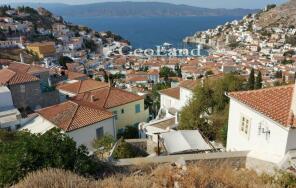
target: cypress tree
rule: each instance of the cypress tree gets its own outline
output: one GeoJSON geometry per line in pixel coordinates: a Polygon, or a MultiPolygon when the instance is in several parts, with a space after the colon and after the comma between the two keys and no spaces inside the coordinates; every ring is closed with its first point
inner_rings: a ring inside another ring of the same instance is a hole
{"type": "Polygon", "coordinates": [[[262,76],[261,71],[259,71],[257,77],[256,78],[255,89],[261,89],[262,87],[262,76]]]}
{"type": "Polygon", "coordinates": [[[249,76],[248,83],[248,89],[250,90],[254,90],[255,88],[255,77],[254,70],[253,67],[249,76]]]}

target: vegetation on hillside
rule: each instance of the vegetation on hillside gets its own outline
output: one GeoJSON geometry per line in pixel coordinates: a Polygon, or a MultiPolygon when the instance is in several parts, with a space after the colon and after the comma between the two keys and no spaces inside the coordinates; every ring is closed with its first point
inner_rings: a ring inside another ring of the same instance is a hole
{"type": "Polygon", "coordinates": [[[133,172],[128,175],[121,174],[98,181],[81,177],[68,171],[53,169],[47,169],[31,173],[13,187],[18,188],[32,188],[43,187],[47,188],[54,187],[63,187],[80,188],[89,187],[106,188],[104,187],[113,188],[122,188],[139,187],[143,188],[160,187],[205,187],[212,188],[210,187],[228,188],[232,187],[239,188],[254,187],[267,188],[271,187],[275,188],[279,188],[283,187],[288,188],[296,187],[296,178],[294,175],[286,173],[279,173],[274,176],[263,175],[259,176],[255,172],[244,169],[235,169],[226,164],[222,165],[218,165],[214,163],[210,164],[202,163],[204,164],[191,164],[187,166],[187,169],[183,170],[168,164],[160,165],[155,167],[153,166],[142,166],[140,170],[136,169],[137,173],[133,172]]]}
{"type": "Polygon", "coordinates": [[[102,163],[92,156],[88,156],[88,152],[85,146],[81,146],[77,147],[75,141],[63,134],[58,129],[54,129],[42,135],[36,135],[25,132],[16,132],[12,133],[4,131],[0,131],[0,187],[8,186],[18,181],[29,173],[44,168],[58,168],[68,170],[83,176],[89,176],[95,178],[99,177],[104,173],[110,171],[106,164],[102,163]]]}
{"type": "Polygon", "coordinates": [[[192,130],[199,129],[205,137],[206,136],[210,140],[219,140],[225,142],[225,133],[223,133],[228,120],[228,116],[229,100],[225,93],[226,92],[238,91],[245,89],[244,82],[243,78],[237,75],[233,74],[226,74],[224,77],[218,80],[214,79],[205,79],[204,84],[200,84],[195,88],[193,97],[191,101],[185,106],[181,112],[181,116],[179,129],[186,130],[192,130]]]}
{"type": "Polygon", "coordinates": [[[116,159],[132,158],[141,157],[146,157],[148,154],[144,151],[140,150],[139,148],[135,147],[129,143],[128,143],[122,139],[120,139],[116,148],[114,151],[113,156],[116,159]]]}

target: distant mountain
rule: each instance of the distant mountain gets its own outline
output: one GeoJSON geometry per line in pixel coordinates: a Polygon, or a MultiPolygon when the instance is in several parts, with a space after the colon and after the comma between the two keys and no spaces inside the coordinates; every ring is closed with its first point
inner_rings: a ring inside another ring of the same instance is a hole
{"type": "MultiPolygon", "coordinates": [[[[179,5],[167,3],[151,2],[125,2],[111,2],[77,5],[56,4],[36,3],[21,3],[28,6],[35,7],[41,6],[60,16],[74,16],[79,17],[102,16],[243,16],[252,13],[256,12],[258,10],[246,9],[213,9],[196,7],[185,5],[179,5]]],[[[19,4],[13,4],[16,5],[21,5],[19,4]]]]}

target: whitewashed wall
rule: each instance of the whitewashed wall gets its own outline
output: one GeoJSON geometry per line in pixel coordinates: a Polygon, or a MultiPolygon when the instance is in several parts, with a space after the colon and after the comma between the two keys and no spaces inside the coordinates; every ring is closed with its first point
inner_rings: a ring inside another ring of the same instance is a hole
{"type": "MultiPolygon", "coordinates": [[[[289,129],[280,125],[276,122],[266,117],[260,113],[254,110],[234,99],[231,99],[230,104],[230,108],[228,125],[227,146],[227,151],[252,151],[253,154],[258,155],[258,157],[271,162],[279,162],[284,156],[286,152],[287,148],[287,142],[289,133],[289,129]],[[250,119],[250,128],[248,136],[244,135],[240,130],[241,118],[243,115],[250,119]],[[259,126],[263,121],[264,127],[270,129],[270,135],[269,139],[266,139],[266,135],[264,134],[259,135],[259,126]]],[[[288,144],[290,148],[295,148],[296,142],[288,144]]],[[[291,141],[295,140],[295,137],[290,139],[291,141]]],[[[295,131],[293,131],[293,135],[295,135],[295,131]]]]}
{"type": "Polygon", "coordinates": [[[178,99],[162,94],[161,95],[161,108],[169,109],[170,108],[174,108],[178,110],[182,109],[180,107],[180,101],[178,99]]]}
{"type": "Polygon", "coordinates": [[[99,127],[104,127],[104,135],[108,134],[113,136],[114,138],[116,133],[115,130],[115,128],[113,122],[113,118],[111,118],[97,123],[96,124],[75,130],[67,133],[77,144],[78,145],[83,145],[87,146],[91,151],[92,147],[93,146],[91,146],[94,139],[96,139],[96,129],[101,128],[99,127]]]}
{"type": "Polygon", "coordinates": [[[182,108],[188,104],[189,100],[193,97],[193,93],[192,91],[185,88],[180,87],[180,108],[182,108]]]}

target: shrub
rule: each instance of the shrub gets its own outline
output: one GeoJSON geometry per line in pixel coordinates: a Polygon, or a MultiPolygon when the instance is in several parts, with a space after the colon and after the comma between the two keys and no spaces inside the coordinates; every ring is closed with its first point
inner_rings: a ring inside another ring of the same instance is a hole
{"type": "Polygon", "coordinates": [[[109,135],[105,135],[100,139],[94,140],[93,145],[93,147],[98,149],[99,148],[104,147],[104,150],[107,151],[111,150],[114,143],[115,143],[115,138],[114,140],[113,136],[109,135]]]}
{"type": "Polygon", "coordinates": [[[113,154],[113,156],[115,159],[132,158],[139,157],[143,157],[147,156],[147,153],[137,148],[126,142],[122,139],[120,139],[118,144],[113,154]]]}
{"type": "Polygon", "coordinates": [[[81,175],[87,176],[98,177],[106,170],[107,165],[97,160],[92,156],[88,156],[88,152],[85,146],[76,147],[76,143],[70,138],[64,134],[60,133],[59,129],[54,129],[42,135],[37,135],[24,132],[8,133],[4,131],[0,131],[0,178],[0,188],[16,182],[30,172],[49,167],[54,168],[59,168],[72,171],[81,175]]]}
{"type": "Polygon", "coordinates": [[[117,136],[117,138],[132,139],[139,138],[138,127],[136,126],[128,126],[123,129],[118,131],[117,136]]]}

